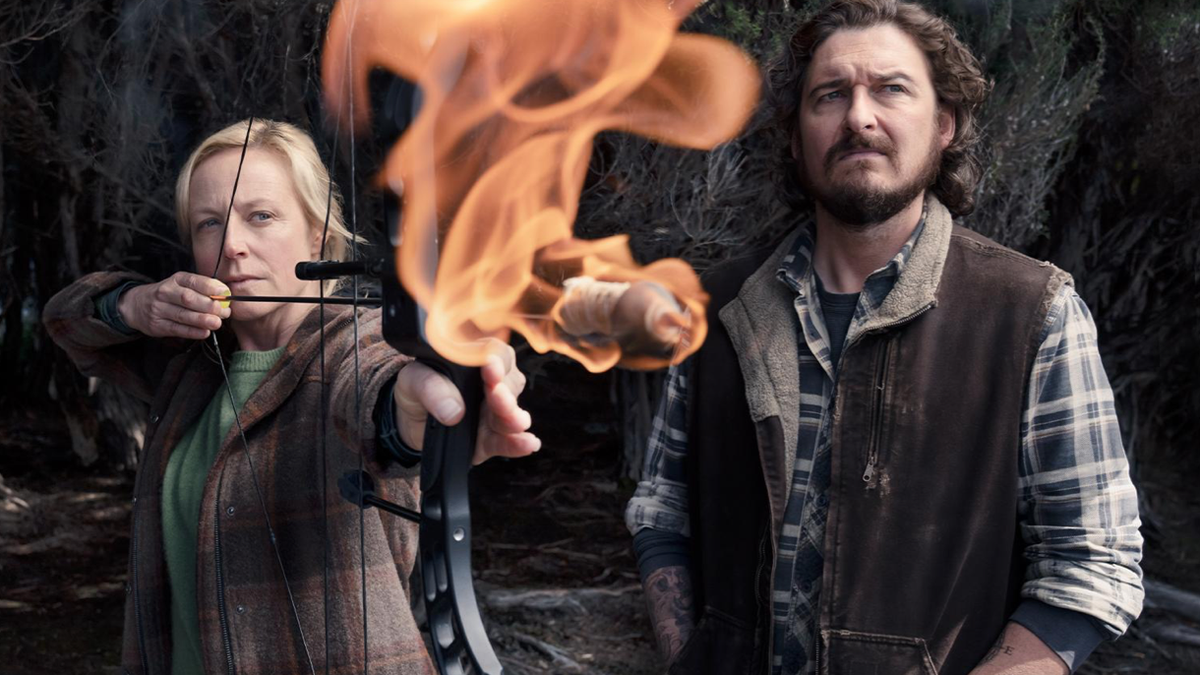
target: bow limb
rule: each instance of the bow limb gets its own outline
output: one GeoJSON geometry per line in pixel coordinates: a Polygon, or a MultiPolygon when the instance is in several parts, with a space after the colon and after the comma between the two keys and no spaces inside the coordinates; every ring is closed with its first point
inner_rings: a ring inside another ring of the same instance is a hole
{"type": "Polygon", "coordinates": [[[502,668],[488,640],[475,596],[472,574],[468,475],[476,441],[483,391],[478,369],[426,360],[431,365],[449,377],[463,395],[466,411],[461,421],[453,427],[443,426],[430,415],[425,434],[422,465],[422,515],[419,547],[426,605],[437,664],[442,673],[454,672],[454,664],[463,669],[468,664],[477,672],[498,675],[502,668]]]}
{"type": "MultiPolygon", "coordinates": [[[[468,475],[476,444],[483,393],[479,369],[451,363],[436,352],[425,338],[426,312],[404,288],[394,271],[382,277],[383,329],[384,339],[400,352],[411,356],[449,378],[462,394],[465,407],[463,418],[455,426],[442,426],[431,414],[426,425],[421,458],[421,507],[419,557],[424,597],[436,667],[442,673],[482,673],[500,675],[504,671],[487,637],[474,590],[471,562],[470,509],[468,475]]],[[[407,129],[421,102],[412,85],[396,77],[389,84],[378,124],[381,137],[392,141],[407,129]]],[[[401,241],[399,200],[393,197],[384,204],[389,230],[389,260],[395,260],[395,242],[401,241]]]]}
{"type": "Polygon", "coordinates": [[[449,378],[463,396],[465,411],[461,420],[453,426],[442,425],[431,414],[426,422],[421,461],[421,500],[419,556],[423,591],[436,666],[441,673],[480,673],[500,675],[503,669],[488,639],[475,595],[471,563],[471,535],[468,475],[477,439],[483,393],[479,369],[454,364],[440,357],[421,338],[421,309],[393,278],[384,283],[384,334],[389,343],[449,378]]]}

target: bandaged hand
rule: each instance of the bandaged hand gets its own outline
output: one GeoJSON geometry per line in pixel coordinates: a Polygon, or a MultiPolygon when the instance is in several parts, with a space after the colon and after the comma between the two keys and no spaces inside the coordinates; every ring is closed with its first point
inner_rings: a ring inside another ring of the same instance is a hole
{"type": "Polygon", "coordinates": [[[564,282],[564,294],[558,305],[562,331],[578,337],[591,336],[608,337],[618,342],[624,351],[654,354],[669,354],[678,346],[687,327],[687,319],[673,295],[660,284],[650,281],[623,283],[598,281],[589,277],[575,277],[564,282]]]}

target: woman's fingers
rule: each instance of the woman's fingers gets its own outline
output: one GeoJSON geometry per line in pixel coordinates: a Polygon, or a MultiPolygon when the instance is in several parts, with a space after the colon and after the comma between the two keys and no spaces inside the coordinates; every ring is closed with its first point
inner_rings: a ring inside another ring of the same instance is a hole
{"type": "Polygon", "coordinates": [[[168,306],[161,309],[163,320],[179,324],[215,331],[221,327],[222,323],[220,316],[209,313],[194,311],[177,305],[175,306],[168,306]]]}
{"type": "Polygon", "coordinates": [[[217,280],[181,271],[155,284],[137,287],[126,292],[118,303],[118,310],[128,325],[152,337],[180,337],[188,339],[205,339],[213,331],[220,329],[223,319],[230,318],[231,310],[209,296],[213,295],[228,294],[230,290],[217,280]]]}
{"type": "Polygon", "coordinates": [[[540,450],[541,440],[528,431],[532,423],[531,415],[520,407],[517,396],[524,387],[525,377],[513,365],[508,373],[504,373],[505,361],[496,357],[490,357],[483,370],[485,383],[485,403],[480,423],[479,437],[473,460],[474,465],[493,457],[523,457],[540,450]]]}
{"type": "Polygon", "coordinates": [[[188,324],[162,319],[153,321],[150,325],[150,334],[156,337],[175,337],[194,340],[206,340],[212,331],[208,329],[188,324]]]}
{"type": "Polygon", "coordinates": [[[523,391],[526,384],[526,376],[517,368],[515,350],[509,345],[499,340],[489,339],[490,343],[487,348],[489,355],[481,371],[485,392],[490,393],[498,386],[502,386],[512,393],[514,406],[516,397],[523,391]]]}
{"type": "MultiPolygon", "coordinates": [[[[156,298],[152,301],[148,311],[150,328],[165,331],[167,335],[178,336],[169,328],[173,325],[181,325],[209,331],[218,330],[222,324],[222,315],[211,311],[211,306],[205,306],[206,311],[189,309],[187,305],[179,304],[178,300],[173,301],[156,298]]],[[[173,294],[173,290],[163,291],[169,297],[173,294]]],[[[208,300],[207,304],[215,301],[208,300]]]]}
{"type": "MultiPolygon", "coordinates": [[[[537,452],[542,442],[528,431],[532,422],[530,414],[520,407],[517,398],[525,383],[525,377],[515,368],[515,355],[505,344],[507,351],[498,348],[481,369],[485,393],[473,463],[478,464],[493,456],[518,457],[537,452]]],[[[462,419],[464,409],[462,396],[448,378],[420,363],[412,363],[403,368],[397,378],[394,393],[401,436],[409,447],[420,448],[424,438],[424,429],[428,415],[433,414],[442,424],[453,425],[462,419]]]]}
{"type": "Polygon", "coordinates": [[[426,416],[431,413],[444,425],[454,425],[461,419],[464,409],[462,395],[448,378],[421,363],[412,363],[401,370],[397,378],[395,392],[397,405],[402,415],[424,422],[426,416]]]}
{"type": "Polygon", "coordinates": [[[230,290],[225,284],[214,278],[186,272],[179,272],[172,276],[172,278],[178,286],[192,290],[206,297],[213,295],[220,295],[229,294],[230,290]]]}
{"type": "Polygon", "coordinates": [[[179,272],[171,278],[174,283],[164,288],[165,300],[199,312],[204,312],[227,318],[231,313],[230,307],[223,307],[221,302],[211,297],[231,295],[230,289],[218,280],[184,272],[179,272]]]}
{"type": "Polygon", "coordinates": [[[524,432],[532,425],[531,415],[520,407],[515,394],[505,384],[500,384],[490,390],[486,397],[483,422],[494,432],[501,434],[508,434],[524,432]]]}
{"type": "MultiPolygon", "coordinates": [[[[519,374],[516,364],[515,350],[509,344],[494,338],[487,338],[485,349],[488,353],[487,359],[481,370],[485,388],[489,388],[503,381],[513,373],[519,374]]],[[[523,374],[521,376],[523,389],[523,374]]]]}
{"type": "Polygon", "coordinates": [[[400,370],[393,391],[398,424],[402,440],[410,447],[421,448],[428,414],[432,414],[442,424],[450,426],[460,421],[463,415],[464,408],[461,394],[449,379],[423,364],[411,363],[400,370]]]}
{"type": "Polygon", "coordinates": [[[481,438],[481,442],[477,446],[472,461],[472,465],[477,465],[493,457],[502,457],[515,458],[527,456],[538,451],[541,446],[541,440],[530,432],[523,432],[518,434],[497,435],[491,434],[486,438],[481,438]]]}

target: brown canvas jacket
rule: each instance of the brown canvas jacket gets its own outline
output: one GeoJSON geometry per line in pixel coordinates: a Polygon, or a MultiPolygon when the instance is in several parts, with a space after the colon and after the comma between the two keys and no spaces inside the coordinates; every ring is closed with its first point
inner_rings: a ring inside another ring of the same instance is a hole
{"type": "MultiPolygon", "coordinates": [[[[823,674],[966,675],[983,656],[1016,606],[1025,567],[1016,521],[1018,440],[1024,392],[1050,301],[1070,276],[1051,265],[1028,258],[953,224],[947,209],[931,197],[925,229],[887,300],[844,353],[832,410],[832,467],[824,545],[817,662],[823,674]]],[[[773,251],[739,259],[712,274],[704,286],[712,294],[710,334],[693,359],[689,383],[688,481],[691,522],[692,576],[699,621],[671,673],[770,673],[771,580],[795,458],[799,415],[798,323],[793,294],[775,275],[794,238],[790,237],[773,251]]]]}
{"type": "MultiPolygon", "coordinates": [[[[407,361],[382,340],[379,310],[358,310],[360,405],[356,405],[353,316],[348,308],[324,307],[326,373],[321,375],[320,311],[314,306],[260,387],[238,411],[250,451],[248,459],[236,426],[228,434],[207,478],[199,527],[197,583],[205,672],[256,675],[310,672],[308,653],[316,671],[333,673],[363,673],[363,571],[365,567],[368,672],[382,674],[432,673],[433,668],[410,609],[408,582],[417,551],[417,525],[370,509],[365,512],[360,568],[360,511],[339,496],[336,481],[341,474],[358,468],[361,450],[383,497],[416,510],[419,503],[419,468],[382,467],[375,456],[373,409],[379,392],[407,361]],[[266,526],[268,516],[276,538],[282,573],[266,526]],[[285,572],[296,608],[293,612],[283,579],[285,572]],[[326,384],[327,409],[322,410],[322,381],[326,384]]],[[[124,671],[133,675],[169,674],[171,650],[168,576],[162,546],[162,479],[170,453],[224,382],[211,343],[154,340],[121,335],[94,316],[94,300],[133,275],[105,272],[86,276],[51,298],[43,316],[48,331],[84,374],[107,379],[149,403],[150,417],[135,484],[122,663],[124,671]]],[[[219,340],[226,350],[235,343],[231,333],[219,340]]]]}

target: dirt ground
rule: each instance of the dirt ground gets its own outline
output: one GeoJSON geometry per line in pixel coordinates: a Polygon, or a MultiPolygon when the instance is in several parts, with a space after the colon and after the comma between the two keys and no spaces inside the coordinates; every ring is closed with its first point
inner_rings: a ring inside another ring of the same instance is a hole
{"type": "MultiPolygon", "coordinates": [[[[631,486],[618,482],[619,438],[608,401],[608,378],[580,378],[579,373],[551,372],[549,377],[534,379],[530,405],[546,448],[528,460],[493,462],[473,471],[474,569],[486,626],[508,673],[579,673],[640,675],[660,672],[622,514],[631,486]],[[569,373],[572,387],[553,385],[569,373]]],[[[0,675],[115,674],[124,594],[131,479],[45,461],[47,444],[65,441],[51,416],[8,411],[0,415],[0,474],[13,492],[0,516],[0,675]]],[[[1143,469],[1141,490],[1154,515],[1147,527],[1146,575],[1186,591],[1200,594],[1200,497],[1183,473],[1143,469]]],[[[1179,646],[1164,638],[1164,627],[1200,628],[1163,609],[1150,608],[1121,641],[1103,646],[1079,671],[1088,675],[1200,673],[1200,649],[1179,646]]]]}

